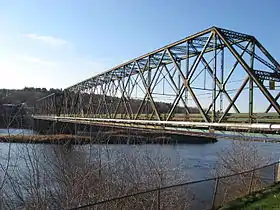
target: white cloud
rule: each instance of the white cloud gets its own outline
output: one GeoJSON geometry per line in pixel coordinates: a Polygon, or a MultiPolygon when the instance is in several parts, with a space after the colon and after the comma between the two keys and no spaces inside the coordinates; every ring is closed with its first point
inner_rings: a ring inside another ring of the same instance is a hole
{"type": "Polygon", "coordinates": [[[26,38],[27,36],[28,38],[44,42],[45,43],[55,46],[60,46],[68,44],[69,43],[65,40],[61,39],[51,36],[42,36],[35,34],[26,34],[26,38]]]}
{"type": "Polygon", "coordinates": [[[0,39],[0,72],[3,78],[0,84],[0,88],[22,88],[26,86],[53,88],[65,88],[95,75],[108,69],[108,67],[112,67],[110,60],[105,59],[86,54],[81,54],[75,51],[70,42],[50,36],[40,36],[37,34],[28,34],[18,33],[18,36],[10,36],[8,33],[3,35],[5,39],[0,39]],[[59,49],[53,49],[57,47],[59,49]]]}
{"type": "Polygon", "coordinates": [[[17,55],[16,57],[21,60],[24,61],[28,62],[33,63],[44,65],[52,65],[56,64],[55,62],[42,59],[42,58],[35,57],[27,55],[17,55]]]}
{"type": "Polygon", "coordinates": [[[70,86],[95,75],[101,72],[106,70],[109,64],[99,60],[95,60],[86,58],[81,58],[78,56],[69,56],[67,59],[58,61],[48,58],[49,60],[43,57],[35,56],[28,54],[17,54],[7,54],[0,57],[0,72],[3,78],[6,78],[2,80],[1,79],[0,88],[18,88],[20,89],[26,86],[40,87],[53,88],[65,88],[70,86]]]}

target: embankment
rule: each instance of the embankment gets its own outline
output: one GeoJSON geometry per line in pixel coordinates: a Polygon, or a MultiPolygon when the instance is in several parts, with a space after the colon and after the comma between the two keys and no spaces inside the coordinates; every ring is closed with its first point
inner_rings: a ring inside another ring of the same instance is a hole
{"type": "Polygon", "coordinates": [[[190,136],[175,134],[169,134],[147,133],[136,133],[133,135],[122,132],[105,132],[103,133],[92,133],[91,136],[87,135],[71,135],[67,134],[45,135],[18,135],[0,136],[0,142],[4,142],[21,143],[37,143],[60,144],[87,144],[91,143],[96,144],[199,144],[214,143],[217,141],[215,138],[207,137],[190,136]]]}

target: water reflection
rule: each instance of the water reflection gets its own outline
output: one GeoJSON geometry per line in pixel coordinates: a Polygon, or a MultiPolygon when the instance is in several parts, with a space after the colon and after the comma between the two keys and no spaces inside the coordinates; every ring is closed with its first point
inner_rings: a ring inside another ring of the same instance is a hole
{"type": "Polygon", "coordinates": [[[0,127],[0,135],[29,135],[38,134],[35,131],[27,129],[17,129],[13,128],[7,129],[1,129],[0,127]]]}
{"type": "MultiPolygon", "coordinates": [[[[138,190],[173,184],[180,182],[208,178],[214,175],[210,172],[215,168],[219,157],[218,153],[224,149],[229,147],[232,140],[220,139],[216,144],[201,144],[159,145],[155,144],[139,145],[115,145],[111,144],[85,145],[75,145],[69,146],[45,144],[16,144],[0,143],[1,183],[5,177],[5,184],[4,195],[7,199],[6,202],[10,204],[14,202],[14,208],[23,207],[27,208],[32,206],[37,208],[44,209],[50,205],[55,208],[76,206],[89,201],[94,201],[133,192],[138,190]],[[28,200],[30,206],[26,206],[26,200],[28,200]],[[8,174],[2,172],[7,168],[8,174]]],[[[274,160],[278,160],[280,156],[280,144],[273,143],[251,142],[250,144],[257,145],[262,156],[272,156],[274,160]]],[[[13,131],[19,133],[28,133],[28,131],[13,131]]]]}
{"type": "MultiPolygon", "coordinates": [[[[10,146],[11,148],[11,162],[19,162],[19,157],[17,153],[25,148],[31,148],[39,154],[44,155],[49,159],[54,161],[57,156],[55,152],[59,150],[63,153],[63,157],[74,164],[76,159],[83,160],[83,159],[94,160],[98,155],[105,164],[110,162],[113,164],[115,160],[119,159],[124,155],[128,157],[143,158],[146,154],[150,154],[152,159],[156,159],[156,157],[162,156],[169,160],[169,167],[179,169],[182,171],[188,171],[188,178],[195,179],[207,178],[211,175],[209,171],[214,168],[218,158],[218,153],[224,149],[229,147],[232,140],[226,139],[220,139],[216,144],[191,144],[169,145],[148,144],[144,145],[117,145],[113,144],[81,145],[72,145],[71,148],[66,148],[62,145],[36,144],[35,145],[29,144],[19,144],[15,143],[11,144],[5,143],[0,143],[1,161],[3,162],[8,154],[10,146]]],[[[267,156],[272,157],[273,160],[279,160],[280,154],[280,144],[274,143],[254,142],[250,142],[250,144],[255,144],[259,148],[260,152],[264,157],[267,156]]],[[[14,131],[18,133],[23,132],[28,133],[32,133],[32,131],[25,130],[23,131],[14,131]]]]}

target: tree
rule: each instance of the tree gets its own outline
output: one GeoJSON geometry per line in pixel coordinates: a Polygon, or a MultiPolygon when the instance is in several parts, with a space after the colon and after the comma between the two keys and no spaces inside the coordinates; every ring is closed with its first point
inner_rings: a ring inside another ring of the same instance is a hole
{"type": "MultiPolygon", "coordinates": [[[[265,166],[271,163],[272,157],[265,157],[261,154],[260,149],[255,142],[243,140],[232,140],[230,146],[222,150],[218,155],[218,160],[214,174],[217,177],[225,176],[235,174],[240,174],[232,176],[219,179],[218,184],[218,190],[216,202],[218,206],[222,205],[239,197],[244,196],[253,191],[261,190],[263,183],[261,174],[261,170],[258,170],[246,173],[242,173],[248,171],[265,166]]],[[[270,172],[273,173],[273,170],[270,172]]]]}

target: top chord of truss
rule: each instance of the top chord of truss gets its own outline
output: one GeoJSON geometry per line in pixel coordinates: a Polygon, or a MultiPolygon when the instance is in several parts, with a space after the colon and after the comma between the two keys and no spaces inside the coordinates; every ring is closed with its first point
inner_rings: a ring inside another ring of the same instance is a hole
{"type": "MultiPolygon", "coordinates": [[[[93,87],[99,85],[110,82],[112,80],[116,80],[130,75],[137,74],[141,68],[146,70],[151,69],[157,68],[157,63],[166,64],[172,63],[172,59],[178,61],[190,58],[199,55],[207,42],[207,46],[204,50],[205,53],[212,51],[216,49],[220,49],[226,47],[224,43],[220,42],[218,43],[214,43],[214,40],[210,38],[213,33],[219,33],[232,45],[251,40],[255,39],[253,36],[242,33],[236,32],[229,30],[216,27],[212,27],[205,30],[168,45],[136,58],[115,67],[109,70],[85,80],[70,87],[66,88],[66,90],[71,91],[82,91],[93,87]],[[195,47],[195,49],[189,48],[188,49],[187,45],[191,45],[195,47]],[[149,63],[149,67],[145,67],[147,63],[149,63]],[[173,56],[169,56],[170,52],[173,56]],[[165,53],[167,49],[168,53],[165,53]]],[[[267,63],[267,66],[274,69],[275,71],[280,68],[271,65],[267,63]]]]}

